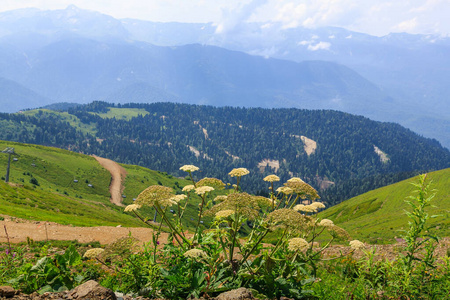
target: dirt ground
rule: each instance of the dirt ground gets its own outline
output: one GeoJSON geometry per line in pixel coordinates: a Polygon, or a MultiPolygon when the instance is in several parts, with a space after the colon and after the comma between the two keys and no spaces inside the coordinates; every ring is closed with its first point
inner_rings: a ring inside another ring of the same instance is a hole
{"type": "Polygon", "coordinates": [[[152,237],[152,229],[148,228],[136,228],[114,227],[107,226],[93,227],[76,227],[49,222],[35,221],[31,221],[3,216],[6,220],[0,221],[0,244],[8,241],[7,234],[11,243],[18,243],[27,241],[27,237],[36,241],[49,240],[77,240],[82,243],[97,241],[103,244],[109,244],[122,237],[126,237],[131,233],[132,236],[144,242],[150,241],[152,237]]]}
{"type": "Polygon", "coordinates": [[[122,194],[124,187],[122,184],[122,180],[124,180],[127,174],[126,170],[121,166],[117,163],[111,160],[93,155],[93,156],[99,163],[103,167],[110,172],[112,177],[109,190],[111,195],[110,201],[114,204],[120,206],[124,206],[122,203],[122,194]]]}
{"type": "MultiPolygon", "coordinates": [[[[3,216],[6,220],[0,221],[0,243],[8,242],[7,234],[11,243],[15,243],[26,242],[28,237],[36,241],[51,240],[77,240],[82,243],[97,241],[105,245],[113,242],[120,238],[129,236],[130,233],[134,237],[143,242],[150,242],[152,237],[152,229],[148,228],[136,228],[114,227],[103,226],[99,227],[77,227],[48,222],[31,221],[3,216]]],[[[366,245],[366,252],[375,247],[378,259],[385,258],[391,260],[395,259],[404,247],[404,243],[400,242],[395,244],[385,245],[366,245]]],[[[334,245],[329,248],[324,253],[326,257],[337,257],[343,254],[348,254],[351,250],[347,245],[334,245]]],[[[450,253],[450,237],[442,238],[434,254],[438,257],[444,257],[450,253]]],[[[353,255],[354,258],[359,258],[365,255],[364,251],[358,250],[353,255]]],[[[161,234],[161,242],[164,243],[167,239],[167,233],[161,234]]]]}

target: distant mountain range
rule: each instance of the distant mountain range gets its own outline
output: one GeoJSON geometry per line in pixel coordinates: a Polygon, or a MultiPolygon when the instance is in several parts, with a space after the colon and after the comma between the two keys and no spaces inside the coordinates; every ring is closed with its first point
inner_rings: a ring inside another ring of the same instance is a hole
{"type": "Polygon", "coordinates": [[[158,23],[127,19],[118,20],[106,15],[70,6],[65,10],[43,11],[35,9],[21,9],[0,14],[0,111],[9,112],[60,102],[86,103],[95,100],[104,100],[117,103],[169,101],[220,106],[272,107],[291,107],[313,109],[333,109],[366,116],[376,120],[397,122],[429,137],[436,138],[450,148],[450,109],[448,103],[450,88],[447,80],[450,76],[450,39],[431,36],[400,34],[376,37],[336,28],[304,29],[283,29],[277,24],[261,24],[251,23],[220,31],[212,24],[158,23]]]}

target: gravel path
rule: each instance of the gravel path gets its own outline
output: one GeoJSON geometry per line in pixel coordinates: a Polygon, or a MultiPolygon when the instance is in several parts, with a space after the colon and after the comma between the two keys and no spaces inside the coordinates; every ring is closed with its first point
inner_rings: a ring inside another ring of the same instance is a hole
{"type": "Polygon", "coordinates": [[[127,174],[126,170],[121,166],[117,163],[109,159],[104,158],[93,155],[93,156],[99,163],[103,167],[110,172],[112,177],[109,190],[111,195],[110,201],[114,204],[120,206],[124,206],[122,203],[122,194],[124,187],[122,184],[122,180],[124,180],[127,174]]]}

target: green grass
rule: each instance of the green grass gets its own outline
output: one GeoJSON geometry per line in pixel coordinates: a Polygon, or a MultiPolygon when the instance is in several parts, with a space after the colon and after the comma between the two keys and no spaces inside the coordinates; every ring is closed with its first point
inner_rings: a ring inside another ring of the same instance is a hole
{"type": "MultiPolygon", "coordinates": [[[[183,178],[178,178],[163,172],[151,170],[143,167],[132,165],[128,165],[120,164],[128,172],[124,184],[125,188],[123,193],[126,197],[123,202],[126,204],[131,204],[136,197],[147,187],[153,185],[161,185],[173,188],[176,194],[182,194],[182,188],[187,185],[192,184],[192,182],[183,178]]],[[[187,209],[183,217],[183,224],[185,224],[187,228],[191,229],[195,228],[198,216],[198,205],[201,200],[198,196],[191,192],[191,199],[187,207],[187,209]]],[[[154,214],[154,209],[142,207],[138,212],[143,216],[152,219],[154,214]]],[[[213,198],[218,194],[223,194],[223,192],[213,192],[213,198]]],[[[205,225],[210,221],[207,217],[205,220],[205,225]]],[[[171,216],[170,209],[167,215],[171,216]]],[[[176,207],[172,207],[171,209],[176,209],[176,207]]]]}
{"type": "Polygon", "coordinates": [[[115,226],[120,224],[124,226],[139,226],[140,224],[132,217],[123,213],[121,209],[110,204],[82,199],[73,198],[54,193],[38,190],[29,186],[12,186],[4,182],[0,182],[0,214],[7,215],[32,220],[49,221],[67,225],[70,224],[76,226],[115,226]]]}
{"type": "Polygon", "coordinates": [[[97,131],[95,126],[96,125],[92,123],[88,124],[82,123],[79,118],[66,112],[62,112],[45,109],[36,109],[34,110],[24,111],[23,114],[26,115],[31,116],[35,116],[38,114],[45,114],[52,115],[57,117],[61,120],[67,122],[73,127],[77,130],[81,131],[84,134],[90,134],[95,136],[95,135],[97,131]]]}
{"type": "MultiPolygon", "coordinates": [[[[17,161],[11,161],[10,180],[12,182],[31,186],[30,179],[35,178],[39,184],[36,189],[49,192],[55,192],[69,196],[88,199],[96,201],[104,201],[105,198],[109,200],[109,193],[110,173],[99,165],[97,161],[92,157],[56,148],[25,144],[10,142],[0,141],[0,150],[9,147],[15,147],[15,152],[19,154],[17,161]],[[88,187],[89,183],[93,187],[88,187]]],[[[0,170],[3,169],[0,174],[6,174],[6,169],[8,154],[0,154],[0,170]]]]}
{"type": "Polygon", "coordinates": [[[124,184],[125,188],[123,193],[126,195],[125,203],[131,203],[131,199],[137,197],[139,193],[149,186],[154,185],[162,185],[166,186],[171,187],[177,192],[181,192],[182,188],[187,185],[192,183],[184,179],[177,178],[164,172],[155,171],[142,167],[134,165],[130,165],[120,164],[127,171],[127,175],[124,184]]]}
{"type": "MultiPolygon", "coordinates": [[[[71,126],[85,134],[90,134],[95,136],[97,131],[94,123],[86,124],[81,122],[79,118],[66,112],[62,112],[45,109],[37,109],[33,110],[23,111],[23,115],[34,116],[41,114],[53,115],[57,117],[61,120],[69,123],[71,126]]],[[[135,117],[140,115],[144,116],[150,113],[144,109],[134,108],[119,108],[109,107],[107,113],[97,113],[91,112],[91,114],[97,115],[103,118],[115,118],[119,120],[124,120],[128,121],[135,117]]],[[[2,127],[8,128],[8,124],[4,123],[2,127]]]]}
{"type": "MultiPolygon", "coordinates": [[[[414,188],[411,183],[417,182],[417,176],[410,179],[391,185],[368,192],[343,202],[324,211],[318,215],[322,218],[332,219],[338,225],[349,231],[353,238],[360,239],[366,242],[375,243],[384,243],[395,242],[394,237],[400,237],[408,227],[408,218],[405,212],[411,210],[409,206],[404,200],[413,193],[414,188]]],[[[438,215],[440,216],[429,220],[429,225],[433,227],[432,230],[440,236],[450,236],[450,169],[439,170],[428,174],[428,180],[432,180],[432,188],[436,189],[436,195],[432,202],[433,207],[428,208],[429,215],[438,215]]]]}
{"type": "MultiPolygon", "coordinates": [[[[123,209],[110,203],[109,185],[111,178],[110,173],[99,164],[93,157],[56,148],[12,142],[0,141],[0,150],[13,146],[16,153],[20,155],[17,161],[11,160],[10,185],[3,182],[7,164],[8,154],[0,153],[0,173],[3,177],[0,187],[0,214],[33,220],[44,220],[64,224],[70,224],[78,226],[94,226],[107,225],[140,226],[144,225],[131,213],[123,213],[123,209]],[[38,185],[32,184],[31,179],[37,180],[38,185]]],[[[124,204],[131,204],[136,197],[147,187],[153,185],[161,185],[172,187],[176,193],[181,193],[182,188],[192,182],[181,178],[177,178],[164,172],[155,171],[138,166],[122,164],[127,173],[124,183],[124,204]]],[[[197,219],[198,204],[200,200],[198,196],[194,195],[183,218],[188,228],[193,228],[197,219]]],[[[142,208],[139,213],[145,217],[152,219],[154,211],[150,208],[142,208]]]]}
{"type": "Polygon", "coordinates": [[[129,121],[130,120],[134,117],[136,117],[140,115],[144,116],[150,113],[145,110],[146,109],[132,108],[116,108],[110,107],[107,113],[91,113],[97,115],[103,118],[115,118],[121,120],[125,120],[129,121]]]}

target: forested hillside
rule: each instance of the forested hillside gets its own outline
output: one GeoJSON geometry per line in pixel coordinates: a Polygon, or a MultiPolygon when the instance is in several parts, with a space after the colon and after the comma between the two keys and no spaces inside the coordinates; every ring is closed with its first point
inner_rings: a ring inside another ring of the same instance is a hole
{"type": "Polygon", "coordinates": [[[261,179],[268,174],[275,173],[284,181],[293,176],[300,177],[322,190],[335,185],[333,195],[328,195],[330,202],[338,203],[352,190],[359,193],[412,176],[414,172],[442,169],[450,166],[450,152],[434,140],[424,138],[396,124],[371,121],[366,118],[336,111],[324,110],[275,109],[216,107],[168,103],[114,105],[103,102],[95,102],[88,105],[73,107],[66,111],[34,110],[21,113],[0,115],[0,139],[56,146],[88,154],[94,154],[112,159],[122,163],[135,164],[181,176],[186,175],[178,169],[183,164],[196,164],[202,171],[198,176],[212,176],[227,180],[229,171],[235,167],[247,167],[252,173],[242,180],[246,189],[255,192],[268,190],[261,179]]]}

